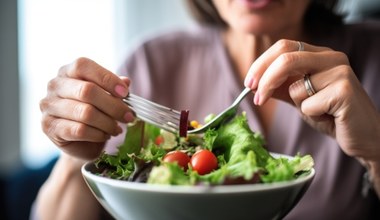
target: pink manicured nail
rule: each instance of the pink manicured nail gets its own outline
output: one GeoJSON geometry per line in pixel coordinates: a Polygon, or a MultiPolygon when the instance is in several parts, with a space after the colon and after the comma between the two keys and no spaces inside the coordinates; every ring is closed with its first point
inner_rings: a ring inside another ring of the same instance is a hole
{"type": "Polygon", "coordinates": [[[257,78],[249,77],[250,78],[246,78],[245,82],[244,86],[245,84],[245,87],[251,88],[253,90],[257,89],[258,83],[257,78]]]}
{"type": "Polygon", "coordinates": [[[251,86],[252,91],[253,90],[257,89],[258,86],[258,82],[257,78],[253,78],[251,86]]]}
{"type": "Polygon", "coordinates": [[[245,84],[245,87],[251,88],[253,83],[253,78],[249,76],[245,79],[244,86],[245,84]]]}
{"type": "Polygon", "coordinates": [[[134,113],[128,112],[124,115],[124,120],[127,122],[133,122],[135,118],[136,117],[132,114],[134,113]]]}
{"type": "Polygon", "coordinates": [[[128,91],[127,90],[124,86],[120,85],[116,85],[115,87],[115,91],[118,95],[122,97],[126,97],[128,95],[128,91]]]}
{"type": "Polygon", "coordinates": [[[254,103],[255,105],[259,105],[260,98],[259,97],[259,92],[256,92],[254,98],[254,103]]]}

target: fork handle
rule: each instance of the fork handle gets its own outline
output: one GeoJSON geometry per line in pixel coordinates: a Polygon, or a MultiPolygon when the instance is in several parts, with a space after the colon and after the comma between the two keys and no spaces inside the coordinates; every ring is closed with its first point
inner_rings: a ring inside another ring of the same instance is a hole
{"type": "Polygon", "coordinates": [[[240,103],[242,99],[252,91],[250,88],[246,87],[239,95],[234,102],[233,105],[240,103]]]}

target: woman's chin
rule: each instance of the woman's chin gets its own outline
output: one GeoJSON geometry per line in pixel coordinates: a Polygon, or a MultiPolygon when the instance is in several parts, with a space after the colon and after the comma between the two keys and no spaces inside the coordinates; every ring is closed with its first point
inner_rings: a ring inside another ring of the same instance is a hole
{"type": "Polygon", "coordinates": [[[241,23],[233,26],[233,29],[236,31],[243,33],[255,35],[271,35],[274,31],[272,27],[274,26],[269,26],[261,24],[253,24],[252,22],[248,22],[246,23],[241,23]]]}

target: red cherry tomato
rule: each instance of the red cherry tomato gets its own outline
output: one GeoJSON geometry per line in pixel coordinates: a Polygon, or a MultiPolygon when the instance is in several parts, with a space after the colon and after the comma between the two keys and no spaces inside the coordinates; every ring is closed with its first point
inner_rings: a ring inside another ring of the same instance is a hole
{"type": "Polygon", "coordinates": [[[177,162],[177,164],[185,170],[187,170],[188,166],[189,161],[190,163],[190,158],[186,153],[179,151],[171,151],[164,156],[163,161],[166,162],[177,162]]]}
{"type": "Polygon", "coordinates": [[[164,141],[164,139],[162,135],[158,135],[160,136],[157,136],[155,140],[155,144],[158,145],[162,144],[164,141]]]}
{"type": "Polygon", "coordinates": [[[191,158],[191,159],[190,163],[193,169],[199,173],[197,174],[203,175],[209,173],[218,167],[218,162],[216,157],[211,151],[207,150],[199,150],[201,151],[197,151],[191,158]]]}

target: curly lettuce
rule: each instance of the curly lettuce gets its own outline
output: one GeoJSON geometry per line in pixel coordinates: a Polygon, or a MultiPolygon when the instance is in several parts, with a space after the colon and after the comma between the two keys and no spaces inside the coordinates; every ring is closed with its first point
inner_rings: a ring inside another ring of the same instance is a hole
{"type": "Polygon", "coordinates": [[[160,134],[160,129],[152,125],[139,121],[133,124],[129,125],[124,143],[120,147],[117,155],[109,155],[103,154],[97,161],[98,166],[102,165],[107,167],[105,176],[133,181],[144,182],[155,184],[180,185],[211,184],[209,185],[228,184],[255,183],[259,182],[263,183],[267,183],[291,180],[296,178],[304,172],[308,172],[314,165],[314,161],[310,155],[301,156],[297,155],[291,159],[284,157],[276,158],[271,155],[265,147],[265,141],[262,135],[251,130],[248,124],[245,113],[235,116],[232,120],[222,125],[216,129],[208,130],[202,137],[191,135],[186,138],[176,137],[174,143],[177,143],[171,150],[175,149],[185,151],[191,154],[195,152],[195,148],[201,148],[210,150],[218,157],[218,168],[210,173],[205,175],[200,175],[189,167],[186,171],[178,166],[176,163],[162,163],[162,159],[168,150],[154,143],[155,138],[160,134]]]}

